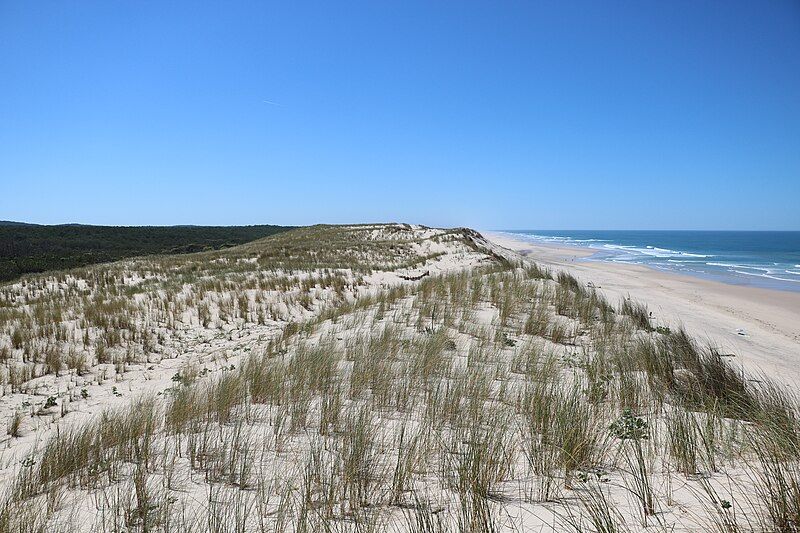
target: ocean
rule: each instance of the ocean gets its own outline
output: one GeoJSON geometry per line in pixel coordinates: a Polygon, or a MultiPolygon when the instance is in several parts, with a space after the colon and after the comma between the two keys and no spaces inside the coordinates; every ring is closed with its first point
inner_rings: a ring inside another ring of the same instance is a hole
{"type": "Polygon", "coordinates": [[[800,231],[627,231],[621,230],[589,231],[507,230],[502,232],[515,237],[541,243],[589,248],[596,252],[585,260],[640,264],[664,271],[692,275],[725,283],[800,292],[800,231]]]}

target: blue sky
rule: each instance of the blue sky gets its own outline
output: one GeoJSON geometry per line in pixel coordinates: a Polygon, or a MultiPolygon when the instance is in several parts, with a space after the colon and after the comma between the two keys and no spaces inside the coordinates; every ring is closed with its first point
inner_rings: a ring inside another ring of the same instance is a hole
{"type": "Polygon", "coordinates": [[[762,2],[642,1],[620,2],[144,2],[33,2],[0,0],[0,218],[42,223],[153,224],[300,224],[398,220],[445,226],[463,225],[480,228],[693,229],[800,229],[800,3],[792,0],[762,2]]]}

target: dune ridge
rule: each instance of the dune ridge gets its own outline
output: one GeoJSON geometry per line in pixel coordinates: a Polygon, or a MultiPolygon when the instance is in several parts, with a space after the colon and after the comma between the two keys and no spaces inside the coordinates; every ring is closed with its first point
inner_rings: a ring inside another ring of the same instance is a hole
{"type": "Polygon", "coordinates": [[[30,278],[0,288],[0,371],[4,386],[0,414],[8,427],[0,457],[0,531],[182,531],[205,532],[327,531],[760,531],[791,530],[800,518],[800,410],[794,390],[764,368],[741,368],[753,355],[731,353],[688,332],[695,323],[677,319],[638,290],[652,283],[642,278],[619,279],[620,286],[553,250],[531,250],[467,229],[435,229],[406,223],[304,227],[223,251],[158,258],[141,258],[30,278]]]}

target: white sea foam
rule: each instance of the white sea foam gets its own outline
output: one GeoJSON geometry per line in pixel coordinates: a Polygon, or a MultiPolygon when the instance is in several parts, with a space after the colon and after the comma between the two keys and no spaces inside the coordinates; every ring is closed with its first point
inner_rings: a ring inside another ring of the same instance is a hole
{"type": "Polygon", "coordinates": [[[687,258],[711,258],[715,255],[693,253],[647,245],[645,247],[613,244],[607,239],[580,239],[569,237],[534,234],[508,233],[515,237],[540,242],[546,242],[588,247],[596,249],[602,249],[616,253],[625,253],[630,257],[617,257],[616,259],[626,262],[637,262],[637,259],[682,257],[687,258]]]}
{"type": "Polygon", "coordinates": [[[766,272],[770,272],[775,269],[759,265],[744,265],[735,263],[715,262],[707,262],[704,264],[711,266],[719,266],[729,268],[738,268],[745,269],[760,270],[766,272]]]}
{"type": "Polygon", "coordinates": [[[773,279],[773,280],[784,281],[789,282],[800,283],[800,279],[782,278],[784,277],[775,276],[768,273],[764,274],[758,274],[750,272],[735,270],[733,272],[744,275],[773,279]]]}
{"type": "Polygon", "coordinates": [[[602,239],[579,239],[561,236],[553,236],[533,234],[525,234],[511,233],[516,237],[521,237],[536,241],[549,242],[555,242],[567,244],[579,245],[585,243],[609,242],[608,240],[602,239]]]}
{"type": "Polygon", "coordinates": [[[756,265],[750,265],[734,263],[714,262],[707,262],[706,265],[713,266],[719,266],[724,267],[731,272],[749,276],[762,277],[783,281],[800,282],[800,279],[781,277],[777,276],[800,276],[800,271],[793,270],[781,266],[777,263],[773,263],[774,266],[756,265]]]}
{"type": "Polygon", "coordinates": [[[752,279],[766,279],[793,284],[800,283],[800,265],[764,261],[751,263],[746,260],[725,261],[725,255],[696,253],[650,245],[644,243],[636,245],[616,244],[612,239],[579,239],[566,236],[508,233],[514,237],[537,242],[586,247],[601,252],[587,259],[624,264],[644,264],[660,270],[680,272],[688,272],[704,275],[720,276],[724,279],[745,276],[752,279]]]}
{"type": "Polygon", "coordinates": [[[656,247],[652,246],[640,247],[625,245],[606,244],[602,246],[607,249],[620,251],[652,257],[659,258],[684,257],[704,258],[715,257],[712,255],[702,254],[698,254],[656,247]]]}

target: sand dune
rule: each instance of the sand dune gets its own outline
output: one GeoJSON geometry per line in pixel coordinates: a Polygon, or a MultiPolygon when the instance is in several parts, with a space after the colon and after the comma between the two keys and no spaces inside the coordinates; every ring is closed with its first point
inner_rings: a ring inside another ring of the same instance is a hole
{"type": "Polygon", "coordinates": [[[461,228],[442,230],[404,224],[306,227],[224,251],[154,259],[144,258],[33,277],[2,288],[0,377],[5,378],[0,414],[8,429],[0,444],[0,532],[62,533],[77,531],[307,532],[586,531],[773,531],[798,522],[800,483],[800,408],[792,395],[768,379],[748,381],[736,363],[787,383],[798,384],[798,295],[732,287],[633,267],[584,261],[581,249],[540,246],[461,228]],[[700,347],[678,330],[680,325],[727,356],[700,347]],[[649,312],[623,298],[646,302],[649,312]]]}

